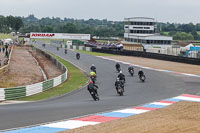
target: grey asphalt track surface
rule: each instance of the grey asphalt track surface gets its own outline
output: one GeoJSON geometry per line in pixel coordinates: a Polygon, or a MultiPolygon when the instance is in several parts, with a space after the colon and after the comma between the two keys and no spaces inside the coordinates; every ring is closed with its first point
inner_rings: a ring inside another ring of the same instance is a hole
{"type": "MultiPolygon", "coordinates": [[[[72,118],[89,114],[124,108],[135,106],[151,102],[162,99],[173,97],[184,93],[200,95],[200,79],[198,78],[189,77],[170,73],[158,72],[151,70],[144,70],[147,79],[145,83],[140,83],[138,76],[131,77],[127,71],[128,65],[121,64],[122,71],[126,74],[125,96],[118,96],[115,89],[114,85],[117,75],[115,68],[115,62],[106,60],[96,57],[90,55],[82,54],[80,60],[76,60],[75,56],[76,52],[68,50],[68,54],[65,55],[63,49],[56,50],[56,47],[50,45],[46,45],[45,49],[75,64],[84,70],[88,73],[90,72],[89,68],[93,63],[97,68],[97,84],[99,88],[100,101],[94,101],[89,94],[86,87],[80,90],[64,96],[53,98],[46,100],[37,102],[16,104],[10,105],[0,105],[0,130],[22,127],[27,126],[49,122],[72,118]]],[[[41,43],[37,45],[42,48],[41,43]]],[[[139,68],[135,68],[136,73],[139,68]]]]}

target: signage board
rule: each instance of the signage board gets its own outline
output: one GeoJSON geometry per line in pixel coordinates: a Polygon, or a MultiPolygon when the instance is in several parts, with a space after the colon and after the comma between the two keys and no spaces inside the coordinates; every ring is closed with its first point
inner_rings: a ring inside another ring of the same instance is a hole
{"type": "Polygon", "coordinates": [[[90,34],[78,34],[62,33],[35,33],[31,32],[30,34],[30,38],[33,39],[60,39],[75,40],[90,40],[90,34]]]}

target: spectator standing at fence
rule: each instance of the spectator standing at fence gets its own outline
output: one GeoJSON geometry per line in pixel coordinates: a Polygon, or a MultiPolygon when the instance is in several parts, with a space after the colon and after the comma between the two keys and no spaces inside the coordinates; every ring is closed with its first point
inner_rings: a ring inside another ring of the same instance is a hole
{"type": "Polygon", "coordinates": [[[2,49],[4,54],[5,48],[3,47],[2,49]]]}
{"type": "Polygon", "coordinates": [[[6,44],[5,46],[6,52],[8,48],[8,44],[6,44]]]}
{"type": "Polygon", "coordinates": [[[9,55],[8,50],[6,50],[5,55],[5,57],[9,58],[9,55]]]}
{"type": "Polygon", "coordinates": [[[0,54],[1,52],[1,46],[0,48],[0,54]]]}

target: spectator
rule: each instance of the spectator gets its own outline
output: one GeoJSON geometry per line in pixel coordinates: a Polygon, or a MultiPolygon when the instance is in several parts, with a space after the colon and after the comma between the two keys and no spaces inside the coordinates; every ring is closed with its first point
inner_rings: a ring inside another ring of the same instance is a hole
{"type": "Polygon", "coordinates": [[[5,55],[5,57],[9,58],[9,55],[8,50],[6,50],[5,55]]]}
{"type": "Polygon", "coordinates": [[[6,51],[8,48],[8,44],[5,45],[6,51]]]}
{"type": "Polygon", "coordinates": [[[1,52],[1,46],[0,48],[0,54],[1,52]]]}
{"type": "Polygon", "coordinates": [[[5,48],[3,47],[2,49],[4,54],[5,48]]]}

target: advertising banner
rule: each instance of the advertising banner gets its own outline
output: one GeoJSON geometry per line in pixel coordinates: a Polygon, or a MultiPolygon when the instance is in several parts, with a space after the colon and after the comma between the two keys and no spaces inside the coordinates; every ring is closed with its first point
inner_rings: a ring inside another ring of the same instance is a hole
{"type": "Polygon", "coordinates": [[[90,40],[90,34],[77,34],[61,33],[32,33],[34,32],[30,33],[30,38],[33,39],[60,39],[75,40],[90,40]]]}

